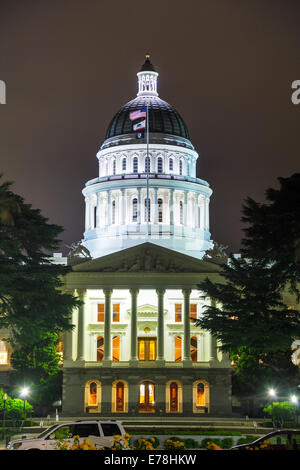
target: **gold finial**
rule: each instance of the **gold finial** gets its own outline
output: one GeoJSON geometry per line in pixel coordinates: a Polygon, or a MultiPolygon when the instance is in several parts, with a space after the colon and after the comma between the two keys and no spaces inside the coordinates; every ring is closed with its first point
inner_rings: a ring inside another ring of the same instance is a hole
{"type": "Polygon", "coordinates": [[[146,55],[146,59],[150,58],[150,54],[148,52],[146,55]]]}

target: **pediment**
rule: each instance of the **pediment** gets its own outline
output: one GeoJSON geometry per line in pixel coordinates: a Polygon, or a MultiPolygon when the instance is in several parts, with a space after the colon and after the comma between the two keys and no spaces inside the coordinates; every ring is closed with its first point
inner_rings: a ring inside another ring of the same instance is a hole
{"type": "Polygon", "coordinates": [[[78,264],[72,267],[73,272],[132,273],[208,273],[220,271],[220,266],[212,262],[204,260],[200,260],[190,256],[160,246],[149,242],[146,242],[141,244],[98,258],[78,264]]]}

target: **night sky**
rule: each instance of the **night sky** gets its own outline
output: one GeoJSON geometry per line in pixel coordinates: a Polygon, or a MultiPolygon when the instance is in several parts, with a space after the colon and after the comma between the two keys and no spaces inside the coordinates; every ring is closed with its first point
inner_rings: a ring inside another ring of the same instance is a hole
{"type": "Polygon", "coordinates": [[[209,182],[213,192],[210,209],[212,239],[229,247],[229,251],[238,252],[242,235],[240,219],[242,203],[248,195],[261,202],[268,187],[277,187],[277,176],[287,177],[299,171],[300,149],[300,106],[291,104],[292,82],[300,78],[300,0],[150,0],[0,0],[0,79],[6,82],[8,103],[0,106],[0,169],[5,179],[14,181],[13,189],[53,222],[65,227],[61,251],[67,251],[63,244],[81,240],[84,228],[84,199],[81,191],[86,181],[98,176],[96,153],[103,142],[108,124],[120,107],[136,96],[138,72],[148,51],[159,76],[158,89],[160,97],[175,107],[187,124],[192,142],[199,154],[197,176],[209,182]]]}

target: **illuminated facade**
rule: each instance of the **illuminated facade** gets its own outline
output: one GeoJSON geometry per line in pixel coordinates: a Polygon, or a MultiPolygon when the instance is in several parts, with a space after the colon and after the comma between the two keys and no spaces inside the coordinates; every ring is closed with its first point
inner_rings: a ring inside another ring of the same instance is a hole
{"type": "Polygon", "coordinates": [[[191,319],[200,317],[203,306],[211,301],[202,297],[196,286],[206,277],[220,281],[218,260],[202,259],[206,251],[213,247],[209,230],[209,202],[212,192],[208,183],[196,177],[196,162],[198,155],[191,142],[184,122],[176,110],[158,97],[157,74],[148,56],[138,75],[138,96],[122,107],[109,124],[105,140],[98,153],[99,176],[87,183],[83,191],[86,204],[85,229],[82,245],[89,250],[92,258],[69,257],[72,272],[66,276],[65,288],[83,300],[83,304],[73,315],[74,330],[64,335],[64,356],[63,415],[68,416],[98,415],[119,417],[158,416],[172,416],[227,415],[231,413],[231,372],[228,358],[219,353],[215,339],[208,333],[195,326],[191,319]],[[129,114],[148,105],[149,115],[149,147],[145,133],[140,135],[133,130],[129,114]],[[147,191],[147,173],[149,184],[147,191]]]}

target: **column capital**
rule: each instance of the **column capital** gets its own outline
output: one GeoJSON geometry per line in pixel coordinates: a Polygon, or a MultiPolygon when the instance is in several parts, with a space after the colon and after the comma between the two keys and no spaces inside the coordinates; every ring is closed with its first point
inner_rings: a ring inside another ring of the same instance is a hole
{"type": "Polygon", "coordinates": [[[137,288],[130,288],[129,291],[132,296],[137,296],[139,293],[139,289],[137,288]]]}
{"type": "Polygon", "coordinates": [[[103,290],[105,297],[110,297],[112,295],[113,289],[103,289],[103,290]]]}
{"type": "Polygon", "coordinates": [[[162,295],[162,297],[165,293],[166,289],[164,288],[157,288],[156,291],[157,295],[162,295]]]}
{"type": "Polygon", "coordinates": [[[191,293],[192,289],[188,288],[183,288],[185,289],[182,289],[183,296],[185,297],[189,297],[191,293]]]}

